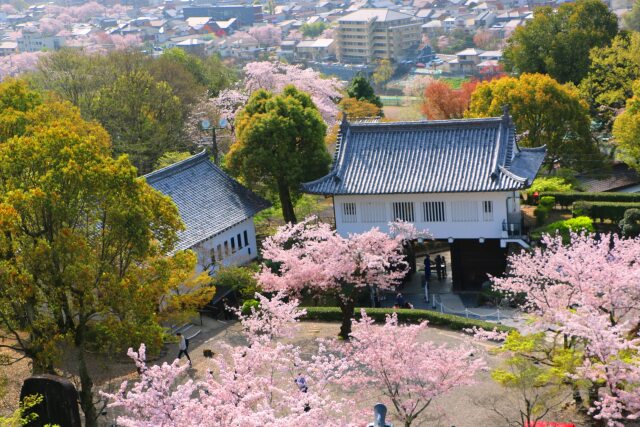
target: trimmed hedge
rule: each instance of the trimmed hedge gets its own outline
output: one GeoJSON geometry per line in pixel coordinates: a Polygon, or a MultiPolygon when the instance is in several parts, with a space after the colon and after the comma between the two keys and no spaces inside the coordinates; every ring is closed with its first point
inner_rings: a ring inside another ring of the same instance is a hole
{"type": "Polygon", "coordinates": [[[562,207],[567,208],[575,202],[581,201],[600,202],[611,202],[634,203],[640,203],[640,194],[636,193],[610,192],[598,192],[594,193],[588,192],[545,192],[540,194],[540,197],[548,196],[555,197],[555,202],[562,207]]]}
{"type": "Polygon", "coordinates": [[[581,201],[573,204],[572,210],[573,216],[587,216],[595,220],[600,220],[601,222],[608,219],[614,222],[619,222],[624,216],[626,210],[631,209],[640,209],[640,203],[603,202],[595,202],[581,201]]]}
{"type": "MultiPolygon", "coordinates": [[[[499,331],[507,332],[516,329],[511,327],[490,322],[427,310],[413,309],[373,308],[365,308],[366,313],[377,322],[384,322],[387,315],[396,312],[399,321],[409,323],[418,323],[427,320],[431,326],[440,326],[455,330],[460,330],[475,327],[491,330],[495,328],[499,331]]],[[[301,320],[342,322],[342,314],[339,307],[301,307],[306,309],[307,313],[301,320]]],[[[360,308],[354,309],[354,318],[360,319],[360,308]]]]}

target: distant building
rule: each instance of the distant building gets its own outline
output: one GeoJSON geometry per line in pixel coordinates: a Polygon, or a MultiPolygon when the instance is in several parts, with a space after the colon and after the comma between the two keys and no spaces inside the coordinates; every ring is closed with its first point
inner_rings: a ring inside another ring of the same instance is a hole
{"type": "Polygon", "coordinates": [[[203,17],[209,17],[216,21],[226,21],[236,17],[238,25],[245,26],[249,26],[263,21],[262,5],[215,5],[203,6],[190,6],[183,9],[184,18],[203,17]]]}
{"type": "Polygon", "coordinates": [[[11,55],[17,53],[18,49],[18,45],[17,42],[9,41],[2,41],[4,42],[0,42],[0,57],[5,56],[11,55]]]}
{"type": "Polygon", "coordinates": [[[307,40],[299,42],[296,47],[296,58],[302,60],[312,60],[316,61],[325,59],[335,54],[335,43],[333,39],[319,39],[315,40],[307,40]]]}
{"type": "Polygon", "coordinates": [[[186,227],[184,231],[178,233],[179,240],[175,251],[192,249],[198,256],[197,272],[213,270],[220,265],[240,265],[255,259],[258,254],[253,216],[271,205],[230,177],[210,161],[207,152],[204,151],[187,159],[145,175],[147,183],[160,192],[172,198],[186,227]]]}
{"type": "Polygon", "coordinates": [[[65,45],[65,40],[63,37],[59,37],[55,35],[45,35],[35,28],[25,27],[22,31],[22,36],[16,39],[19,52],[36,52],[44,50],[58,50],[65,45]]]}
{"type": "Polygon", "coordinates": [[[422,22],[414,16],[386,9],[361,9],[339,19],[336,32],[338,61],[346,63],[359,63],[364,64],[386,59],[397,61],[401,60],[418,47],[421,39],[421,28],[422,22]]]}

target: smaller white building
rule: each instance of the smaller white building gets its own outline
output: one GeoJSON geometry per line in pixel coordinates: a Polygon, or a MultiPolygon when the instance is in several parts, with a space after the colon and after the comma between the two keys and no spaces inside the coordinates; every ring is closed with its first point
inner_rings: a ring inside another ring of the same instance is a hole
{"type": "Polygon", "coordinates": [[[258,253],[253,217],[259,212],[269,207],[270,203],[240,184],[211,162],[206,150],[201,153],[169,166],[145,175],[147,183],[157,190],[172,198],[178,209],[186,229],[179,233],[179,241],[175,250],[193,250],[198,256],[197,273],[208,270],[212,273],[219,265],[241,265],[255,259],[258,253]]]}

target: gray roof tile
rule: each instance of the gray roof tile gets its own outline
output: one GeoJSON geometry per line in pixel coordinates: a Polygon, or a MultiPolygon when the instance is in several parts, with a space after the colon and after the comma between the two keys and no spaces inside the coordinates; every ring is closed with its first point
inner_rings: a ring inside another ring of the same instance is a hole
{"type": "Polygon", "coordinates": [[[526,188],[536,176],[546,153],[546,148],[522,149],[515,143],[515,130],[508,116],[496,118],[384,123],[343,123],[332,170],[328,175],[315,181],[303,184],[303,191],[314,194],[381,194],[503,191],[526,188]]]}
{"type": "Polygon", "coordinates": [[[185,231],[179,233],[179,241],[175,250],[187,249],[251,217],[270,206],[269,202],[258,196],[226,174],[209,160],[207,153],[204,151],[192,157],[151,173],[144,176],[151,186],[162,193],[171,197],[178,208],[181,217],[186,227],[185,231]]]}

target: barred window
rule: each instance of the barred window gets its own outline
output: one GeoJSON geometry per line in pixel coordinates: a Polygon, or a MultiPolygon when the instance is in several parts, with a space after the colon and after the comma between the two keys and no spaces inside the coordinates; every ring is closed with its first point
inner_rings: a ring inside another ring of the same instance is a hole
{"type": "Polygon", "coordinates": [[[483,220],[486,221],[493,221],[493,202],[491,201],[483,201],[483,220]]]}
{"type": "Polygon", "coordinates": [[[445,216],[445,202],[441,201],[431,201],[427,202],[423,202],[423,222],[442,222],[446,221],[445,216]]]}
{"type": "Polygon", "coordinates": [[[452,221],[457,222],[474,222],[478,221],[478,203],[475,201],[454,201],[450,203],[452,208],[451,213],[452,221]]]}
{"type": "Polygon", "coordinates": [[[393,210],[394,220],[402,220],[408,222],[414,222],[415,218],[414,213],[414,206],[413,202],[393,202],[393,210]]]}
{"type": "Polygon", "coordinates": [[[342,204],[342,214],[343,222],[346,223],[353,223],[357,222],[356,205],[356,203],[352,202],[347,202],[342,204]]]}

